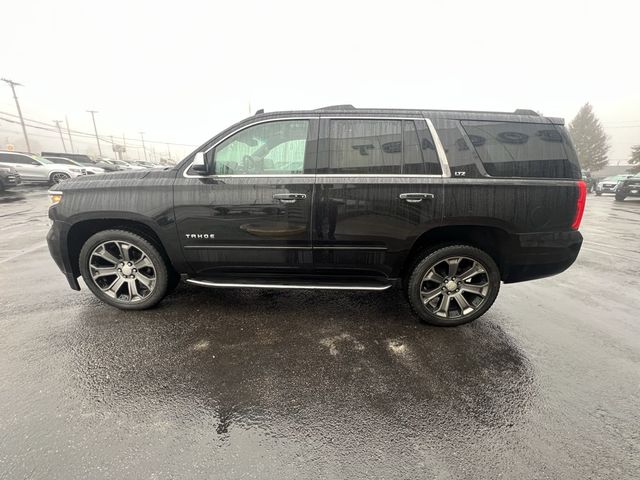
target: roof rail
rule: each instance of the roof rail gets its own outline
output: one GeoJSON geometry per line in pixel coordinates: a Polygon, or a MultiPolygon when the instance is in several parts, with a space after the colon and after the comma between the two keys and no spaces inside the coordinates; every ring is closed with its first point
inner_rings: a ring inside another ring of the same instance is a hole
{"type": "Polygon", "coordinates": [[[316,111],[333,110],[354,110],[356,109],[353,105],[349,104],[343,104],[339,105],[335,105],[327,106],[316,109],[316,111]]]}
{"type": "Polygon", "coordinates": [[[514,112],[514,114],[521,115],[526,115],[539,116],[539,114],[533,110],[529,109],[516,109],[514,112]]]}

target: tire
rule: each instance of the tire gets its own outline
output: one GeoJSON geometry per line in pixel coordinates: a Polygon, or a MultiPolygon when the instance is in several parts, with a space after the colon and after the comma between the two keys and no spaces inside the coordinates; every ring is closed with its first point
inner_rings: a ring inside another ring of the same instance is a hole
{"type": "Polygon", "coordinates": [[[595,195],[597,196],[601,196],[602,194],[602,192],[597,192],[596,190],[595,195]]]}
{"type": "Polygon", "coordinates": [[[70,178],[70,175],[67,174],[63,172],[55,172],[51,173],[49,178],[51,186],[56,185],[61,182],[70,178]]]}
{"type": "Polygon", "coordinates": [[[406,290],[412,310],[422,322],[437,326],[456,326],[471,322],[481,316],[492,306],[499,292],[501,279],[499,270],[494,260],[486,252],[468,245],[451,245],[424,254],[416,259],[414,266],[409,273],[406,290]],[[444,313],[445,294],[448,298],[448,307],[444,313]],[[422,302],[428,299],[427,292],[431,293],[430,300],[422,302]],[[470,275],[465,279],[464,274],[470,275]],[[446,261],[450,259],[451,265],[446,261]],[[466,305],[459,303],[458,299],[466,305]]]}
{"type": "Polygon", "coordinates": [[[615,200],[619,202],[621,202],[625,200],[626,197],[627,196],[616,193],[615,196],[615,200]]]}
{"type": "Polygon", "coordinates": [[[125,310],[141,310],[153,307],[164,298],[170,285],[171,276],[162,255],[154,245],[142,236],[125,230],[105,230],[90,237],[82,247],[79,258],[80,271],[84,281],[95,296],[109,305],[125,310]]]}

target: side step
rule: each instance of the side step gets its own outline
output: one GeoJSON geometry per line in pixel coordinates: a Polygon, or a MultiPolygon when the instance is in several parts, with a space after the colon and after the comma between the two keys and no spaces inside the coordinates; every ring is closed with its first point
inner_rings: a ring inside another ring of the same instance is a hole
{"type": "Polygon", "coordinates": [[[390,288],[393,284],[374,280],[364,279],[360,279],[349,282],[332,281],[321,279],[292,279],[288,281],[283,278],[270,279],[266,278],[251,279],[229,278],[187,278],[186,282],[191,284],[208,287],[219,288],[253,288],[276,289],[304,289],[327,290],[350,290],[373,291],[383,291],[390,288]]]}

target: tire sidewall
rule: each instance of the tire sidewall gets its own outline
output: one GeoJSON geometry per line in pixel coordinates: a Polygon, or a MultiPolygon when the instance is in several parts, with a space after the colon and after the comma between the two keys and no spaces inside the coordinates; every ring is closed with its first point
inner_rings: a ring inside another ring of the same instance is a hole
{"type": "Polygon", "coordinates": [[[422,259],[417,262],[410,273],[407,285],[407,295],[412,309],[423,322],[433,325],[442,326],[456,326],[471,322],[484,314],[492,306],[499,292],[501,279],[499,269],[492,257],[480,249],[466,245],[452,245],[443,247],[423,255],[422,259]],[[424,307],[420,294],[422,280],[427,271],[435,264],[451,256],[458,256],[470,258],[479,261],[485,268],[489,277],[490,289],[482,305],[470,314],[461,318],[450,319],[442,318],[430,312],[424,307]]]}
{"type": "Polygon", "coordinates": [[[81,274],[86,285],[100,300],[110,305],[121,309],[132,310],[141,310],[154,306],[166,295],[169,278],[167,266],[162,256],[153,244],[139,235],[123,230],[107,230],[95,234],[88,239],[82,247],[79,257],[79,265],[81,274]],[[112,298],[107,295],[94,283],[88,267],[91,254],[96,247],[102,243],[117,240],[126,241],[141,249],[153,262],[156,273],[156,283],[154,291],[145,299],[139,302],[131,303],[112,298]]]}

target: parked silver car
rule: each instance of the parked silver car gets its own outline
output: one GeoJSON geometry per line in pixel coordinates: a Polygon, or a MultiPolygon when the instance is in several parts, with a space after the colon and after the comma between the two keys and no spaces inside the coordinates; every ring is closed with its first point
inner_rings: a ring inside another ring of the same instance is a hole
{"type": "Polygon", "coordinates": [[[15,168],[20,175],[21,179],[26,182],[41,182],[53,185],[70,178],[78,177],[87,173],[85,168],[74,166],[54,163],[36,154],[7,151],[0,151],[0,165],[7,165],[15,168]]]}

